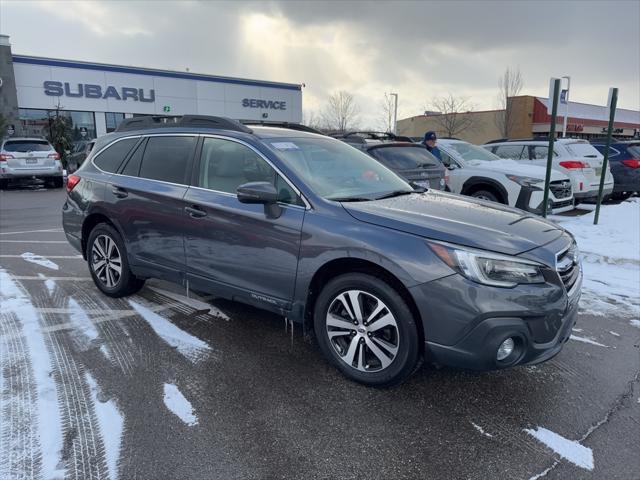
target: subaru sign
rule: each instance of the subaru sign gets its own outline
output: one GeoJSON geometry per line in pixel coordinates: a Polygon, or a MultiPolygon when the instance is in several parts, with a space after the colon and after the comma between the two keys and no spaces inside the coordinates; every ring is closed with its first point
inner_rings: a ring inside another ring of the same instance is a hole
{"type": "Polygon", "coordinates": [[[43,86],[45,95],[52,96],[62,96],[79,98],[82,97],[90,99],[101,99],[128,100],[151,103],[155,101],[155,91],[151,88],[146,95],[143,88],[127,87],[117,88],[113,86],[108,86],[103,89],[102,85],[88,84],[76,84],[72,87],[69,82],[49,81],[44,81],[43,86]]]}
{"type": "Polygon", "coordinates": [[[265,100],[244,98],[242,101],[242,107],[253,108],[267,109],[278,110],[286,110],[286,102],[284,101],[265,100]]]}

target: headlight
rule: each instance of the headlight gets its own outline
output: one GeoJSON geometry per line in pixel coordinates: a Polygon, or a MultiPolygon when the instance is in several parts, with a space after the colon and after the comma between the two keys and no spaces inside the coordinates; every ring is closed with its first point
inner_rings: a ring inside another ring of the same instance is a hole
{"type": "Polygon", "coordinates": [[[505,176],[509,179],[517,183],[522,186],[530,187],[534,187],[535,185],[539,184],[544,181],[537,178],[507,174],[505,176]]]}
{"type": "Polygon", "coordinates": [[[503,287],[513,287],[519,284],[529,284],[544,283],[544,277],[542,271],[542,264],[506,255],[495,254],[487,251],[471,249],[438,242],[427,242],[430,247],[438,257],[450,267],[470,280],[487,285],[503,287]]]}

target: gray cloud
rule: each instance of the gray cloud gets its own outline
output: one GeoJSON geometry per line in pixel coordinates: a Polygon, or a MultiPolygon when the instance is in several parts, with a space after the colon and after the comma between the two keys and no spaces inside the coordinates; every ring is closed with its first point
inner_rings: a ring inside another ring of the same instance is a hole
{"type": "Polygon", "coordinates": [[[579,1],[553,2],[491,2],[487,1],[409,2],[134,2],[59,2],[46,4],[27,2],[0,2],[0,31],[11,35],[15,53],[182,70],[187,67],[196,72],[305,83],[304,107],[318,110],[330,92],[343,88],[354,92],[361,106],[363,123],[373,125],[377,118],[377,106],[385,91],[398,91],[401,99],[401,115],[418,114],[430,98],[450,92],[468,97],[478,110],[495,107],[496,81],[506,66],[519,66],[525,79],[525,94],[546,95],[549,76],[571,75],[573,100],[604,104],[609,85],[621,88],[621,107],[640,109],[640,1],[615,2],[579,1]]]}

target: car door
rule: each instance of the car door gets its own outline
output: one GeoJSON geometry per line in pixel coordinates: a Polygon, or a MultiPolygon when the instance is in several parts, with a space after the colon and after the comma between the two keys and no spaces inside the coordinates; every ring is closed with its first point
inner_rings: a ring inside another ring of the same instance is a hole
{"type": "Polygon", "coordinates": [[[174,280],[181,280],[185,267],[185,260],[183,234],[185,223],[183,199],[191,173],[191,167],[198,137],[194,135],[183,135],[174,134],[151,136],[142,140],[120,169],[118,174],[111,177],[106,189],[105,198],[111,209],[111,215],[117,220],[124,235],[127,248],[134,271],[143,272],[149,271],[149,275],[174,280]]]}
{"type": "Polygon", "coordinates": [[[289,308],[293,297],[305,206],[297,192],[256,149],[238,140],[208,135],[202,139],[198,165],[192,184],[185,197],[185,242],[187,265],[187,278],[194,287],[209,289],[221,295],[277,311],[289,308]],[[280,201],[277,205],[249,204],[241,203],[236,196],[237,187],[252,180],[273,182],[280,195],[280,201]]]}

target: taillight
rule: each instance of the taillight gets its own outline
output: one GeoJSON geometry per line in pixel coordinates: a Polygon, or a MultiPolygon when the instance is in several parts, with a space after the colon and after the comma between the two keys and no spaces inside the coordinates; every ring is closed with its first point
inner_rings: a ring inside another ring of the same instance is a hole
{"type": "Polygon", "coordinates": [[[0,154],[0,161],[5,161],[9,159],[13,159],[14,157],[12,155],[6,154],[0,154]]]}
{"type": "Polygon", "coordinates": [[[638,159],[625,159],[620,162],[630,168],[640,168],[640,160],[638,159]]]}
{"type": "Polygon", "coordinates": [[[590,166],[588,163],[580,161],[574,160],[570,160],[568,161],[563,161],[559,162],[559,165],[567,169],[578,169],[589,168],[590,166]]]}
{"type": "Polygon", "coordinates": [[[80,181],[82,177],[75,175],[69,175],[67,179],[66,187],[67,193],[70,193],[80,181]]]}
{"type": "Polygon", "coordinates": [[[56,160],[60,160],[60,156],[57,152],[48,155],[48,158],[52,158],[56,160]]]}
{"type": "Polygon", "coordinates": [[[6,160],[1,160],[0,158],[0,172],[2,173],[6,173],[7,169],[7,164],[6,160]]]}

